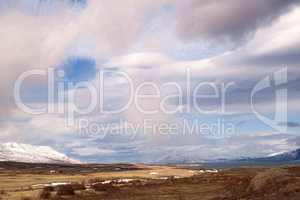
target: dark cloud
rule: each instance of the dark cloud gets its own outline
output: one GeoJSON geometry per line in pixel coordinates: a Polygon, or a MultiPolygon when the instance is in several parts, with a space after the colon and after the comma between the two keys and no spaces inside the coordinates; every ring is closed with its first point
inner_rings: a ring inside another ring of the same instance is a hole
{"type": "Polygon", "coordinates": [[[188,41],[197,38],[205,38],[214,40],[218,39],[227,40],[238,42],[243,40],[250,36],[259,27],[267,25],[271,23],[284,13],[285,13],[293,6],[300,2],[297,0],[254,0],[250,1],[238,0],[192,0],[190,1],[182,1],[179,4],[177,9],[178,17],[177,29],[181,38],[188,41]]]}
{"type": "Polygon", "coordinates": [[[281,48],[275,51],[273,51],[265,53],[261,53],[257,55],[246,55],[234,58],[232,63],[242,65],[252,65],[269,67],[283,65],[291,67],[295,67],[297,68],[299,67],[300,59],[300,43],[295,43],[285,47],[281,48]]]}
{"type": "Polygon", "coordinates": [[[281,122],[277,124],[281,126],[286,126],[292,128],[300,127],[300,124],[296,122],[281,122]]]}

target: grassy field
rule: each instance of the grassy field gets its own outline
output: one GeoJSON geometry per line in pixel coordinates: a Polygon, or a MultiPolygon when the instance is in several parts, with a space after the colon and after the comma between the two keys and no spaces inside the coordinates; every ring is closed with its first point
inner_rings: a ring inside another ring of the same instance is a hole
{"type": "Polygon", "coordinates": [[[92,200],[104,199],[111,200],[171,200],[175,199],[184,200],[216,200],[221,199],[225,200],[242,199],[281,199],[300,200],[300,167],[294,166],[275,168],[242,168],[223,170],[218,172],[196,168],[191,169],[187,168],[168,166],[128,165],[98,165],[76,166],[55,166],[51,165],[43,166],[38,165],[30,166],[5,166],[0,167],[0,200],[40,200],[38,199],[92,200]]]}
{"type": "Polygon", "coordinates": [[[18,166],[8,166],[0,168],[0,191],[6,195],[0,194],[0,198],[9,199],[21,199],[21,197],[27,196],[36,197],[43,185],[54,183],[86,183],[90,180],[96,179],[104,181],[110,179],[149,179],[163,177],[172,177],[170,176],[186,177],[194,175],[190,170],[179,168],[163,166],[130,165],[117,165],[89,165],[85,167],[78,166],[74,167],[50,165],[45,166],[41,165],[28,167],[18,166]]]}

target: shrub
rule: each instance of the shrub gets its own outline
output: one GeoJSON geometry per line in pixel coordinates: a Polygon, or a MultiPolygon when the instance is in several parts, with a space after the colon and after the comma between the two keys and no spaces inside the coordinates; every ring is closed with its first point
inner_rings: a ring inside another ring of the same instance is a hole
{"type": "Polygon", "coordinates": [[[75,190],[85,190],[86,188],[84,184],[83,183],[79,184],[81,183],[72,183],[71,185],[74,191],[75,190]]]}
{"type": "Polygon", "coordinates": [[[251,191],[255,191],[253,192],[259,191],[263,192],[267,190],[277,190],[277,188],[282,186],[289,178],[289,174],[285,169],[279,168],[273,168],[257,174],[251,181],[248,190],[251,191]]]}
{"type": "Polygon", "coordinates": [[[51,192],[48,188],[48,187],[44,188],[39,194],[39,199],[50,199],[51,195],[51,192]]]}
{"type": "Polygon", "coordinates": [[[32,200],[32,198],[30,197],[21,197],[21,200],[32,200]]]}
{"type": "Polygon", "coordinates": [[[71,195],[75,195],[74,189],[73,189],[72,185],[59,185],[61,186],[57,186],[57,195],[60,196],[66,196],[64,195],[68,196],[71,195]]]}
{"type": "Polygon", "coordinates": [[[92,189],[94,189],[96,191],[104,191],[109,192],[115,190],[116,190],[116,186],[115,188],[112,184],[107,184],[97,183],[92,185],[92,189]]]}
{"type": "Polygon", "coordinates": [[[43,188],[43,190],[51,192],[55,191],[55,188],[51,186],[47,186],[43,188]]]}

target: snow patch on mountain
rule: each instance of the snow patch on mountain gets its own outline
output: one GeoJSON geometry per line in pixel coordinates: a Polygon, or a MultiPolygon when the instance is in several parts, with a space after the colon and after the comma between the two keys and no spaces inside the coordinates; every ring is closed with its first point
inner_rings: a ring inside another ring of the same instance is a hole
{"type": "Polygon", "coordinates": [[[283,162],[300,161],[300,149],[296,149],[296,150],[288,152],[279,152],[271,154],[265,157],[251,157],[229,158],[221,158],[217,156],[213,158],[209,159],[203,159],[203,157],[194,152],[183,152],[177,153],[179,152],[174,152],[163,157],[158,160],[157,159],[157,163],[179,164],[187,164],[208,163],[222,163],[227,162],[225,163],[234,162],[259,162],[266,163],[283,162]]]}
{"type": "Polygon", "coordinates": [[[80,164],[80,161],[73,159],[72,159],[67,156],[63,154],[58,152],[50,147],[46,146],[35,146],[27,144],[13,143],[2,143],[4,144],[0,144],[0,161],[11,161],[15,162],[36,163],[57,163],[76,164],[80,164]]]}

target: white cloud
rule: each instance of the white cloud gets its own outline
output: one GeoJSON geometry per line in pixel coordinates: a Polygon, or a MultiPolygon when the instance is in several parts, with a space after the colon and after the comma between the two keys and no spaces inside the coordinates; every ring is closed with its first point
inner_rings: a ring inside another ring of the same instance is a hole
{"type": "Polygon", "coordinates": [[[20,73],[30,69],[54,67],[58,65],[69,56],[73,54],[73,49],[76,55],[76,47],[80,44],[82,48],[88,49],[88,54],[98,60],[106,58],[126,49],[134,43],[144,23],[145,16],[162,3],[153,3],[148,0],[125,2],[90,0],[85,9],[78,11],[67,5],[67,0],[62,3],[56,3],[59,1],[48,2],[46,6],[54,9],[46,13],[43,9],[40,14],[38,9],[42,9],[43,3],[37,4],[35,9],[32,11],[25,10],[23,2],[16,2],[7,7],[3,5],[0,16],[0,41],[1,45],[0,50],[0,68],[6,72],[0,74],[0,94],[4,97],[0,113],[7,114],[14,105],[12,103],[12,94],[14,81],[20,73]]]}
{"type": "Polygon", "coordinates": [[[139,53],[135,53],[119,57],[112,58],[109,62],[105,64],[105,66],[110,67],[122,67],[120,68],[127,67],[132,67],[141,68],[145,67],[148,68],[157,67],[172,62],[170,58],[167,56],[163,54],[152,52],[141,52],[139,53]]]}

